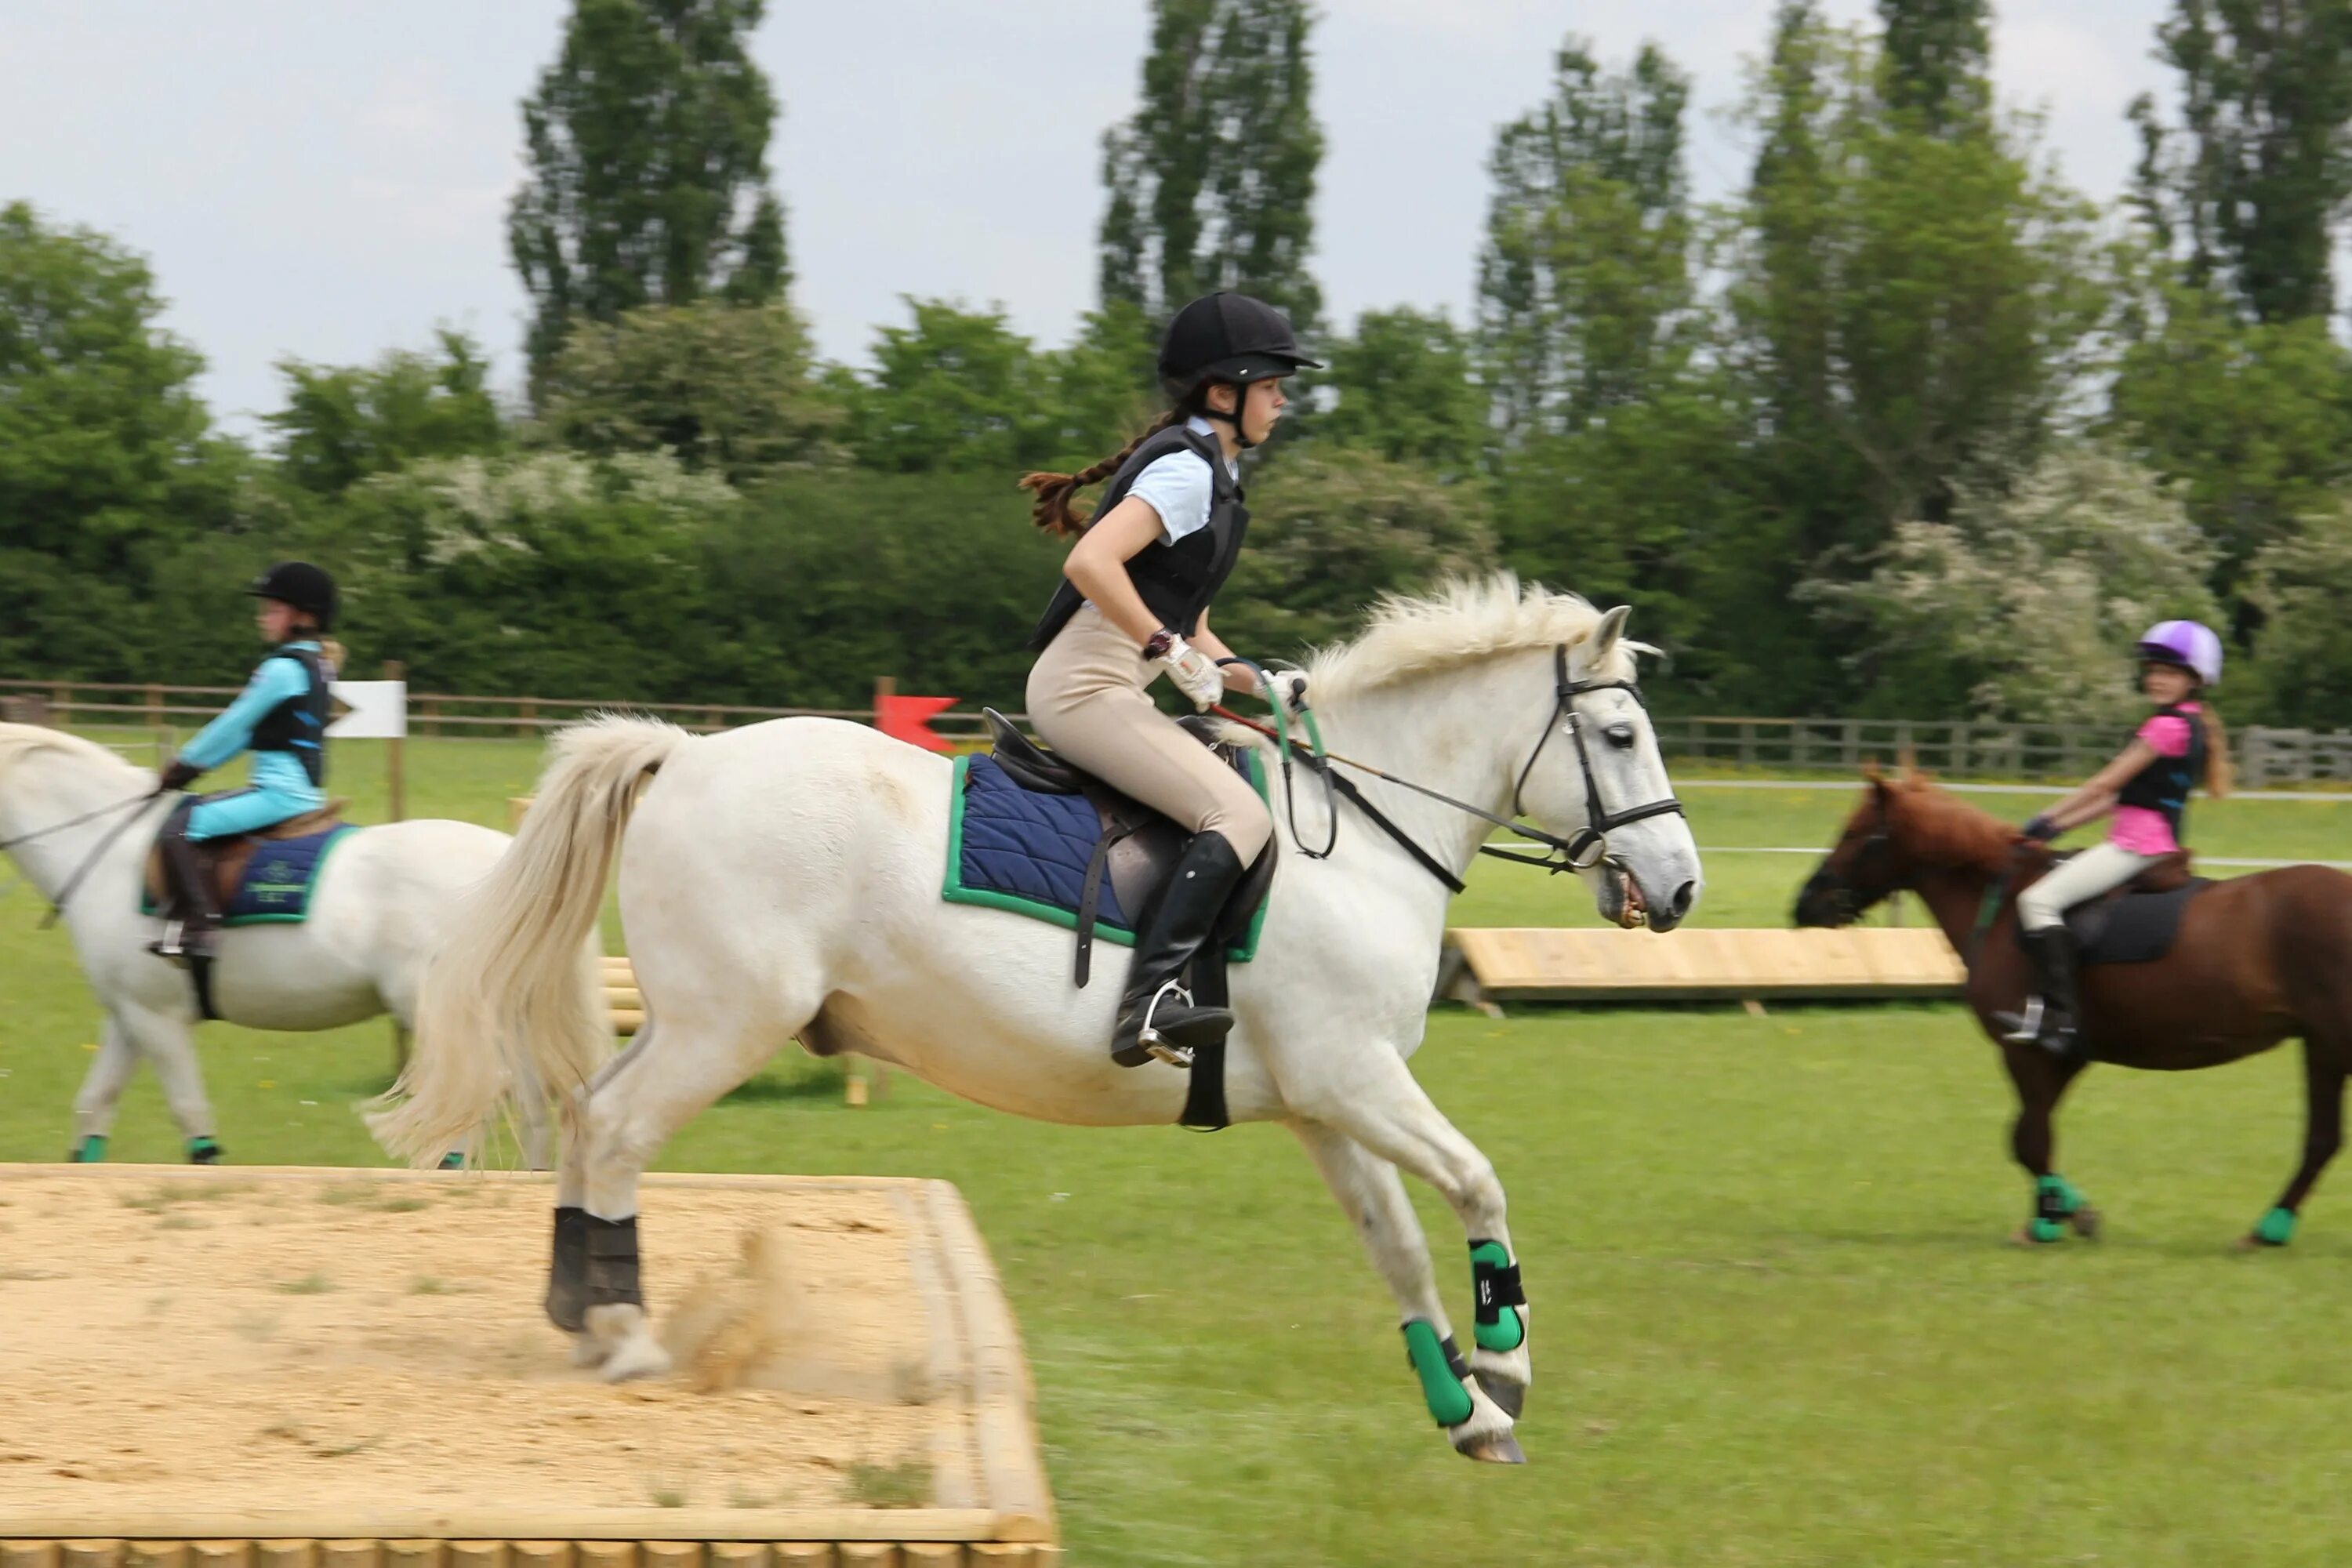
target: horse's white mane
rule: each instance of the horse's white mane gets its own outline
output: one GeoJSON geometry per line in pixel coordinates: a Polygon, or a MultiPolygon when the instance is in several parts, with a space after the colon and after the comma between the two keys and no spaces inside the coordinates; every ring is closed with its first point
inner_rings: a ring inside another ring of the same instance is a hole
{"type": "Polygon", "coordinates": [[[35,725],[0,722],[0,773],[26,756],[41,751],[53,750],[89,761],[105,763],[126,770],[134,766],[103,745],[70,732],[35,725]]]}
{"type": "MultiPolygon", "coordinates": [[[[1370,612],[1365,630],[1352,640],[1315,651],[1308,662],[1309,691],[1316,700],[1367,691],[1511,651],[1582,643],[1599,627],[1603,613],[1579,595],[1521,582],[1514,573],[1504,571],[1479,577],[1454,577],[1423,595],[1385,595],[1370,612]]],[[[1609,679],[1632,679],[1636,653],[1654,650],[1622,637],[1601,668],[1580,670],[1587,677],[1609,679]]]]}

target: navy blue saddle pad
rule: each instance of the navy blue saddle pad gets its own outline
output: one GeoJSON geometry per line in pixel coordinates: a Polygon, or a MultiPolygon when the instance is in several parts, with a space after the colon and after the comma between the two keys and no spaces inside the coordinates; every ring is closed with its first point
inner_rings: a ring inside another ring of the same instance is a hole
{"type": "MultiPolygon", "coordinates": [[[[1008,910],[1076,931],[1089,863],[1104,831],[1096,804],[1083,795],[1057,795],[1025,789],[1013,780],[990,754],[960,757],[955,766],[944,897],[952,902],[1008,910]]],[[[1114,880],[1104,878],[1097,897],[1097,937],[1119,945],[1132,946],[1136,912],[1123,908],[1114,880]]],[[[1255,952],[1265,906],[1261,902],[1244,934],[1228,949],[1230,962],[1245,962],[1255,952]]],[[[1266,785],[1255,753],[1247,753],[1248,774],[1263,798],[1266,785]]]]}

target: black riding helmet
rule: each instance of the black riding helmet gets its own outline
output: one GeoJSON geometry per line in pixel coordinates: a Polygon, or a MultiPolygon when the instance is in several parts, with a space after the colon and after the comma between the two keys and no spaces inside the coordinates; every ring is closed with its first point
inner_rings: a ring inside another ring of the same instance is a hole
{"type": "Polygon", "coordinates": [[[275,600],[312,615],[320,631],[331,630],[338,605],[338,592],[331,577],[323,569],[304,562],[291,561],[274,564],[249,584],[245,593],[251,596],[275,600]]]}
{"type": "Polygon", "coordinates": [[[1233,418],[1209,414],[1201,395],[1208,385],[1222,382],[1245,389],[1255,382],[1324,366],[1299,350],[1290,321],[1279,310],[1255,298],[1224,290],[1195,300],[1180,310],[1168,325],[1158,362],[1163,388],[1180,405],[1192,407],[1211,417],[1233,418]]]}

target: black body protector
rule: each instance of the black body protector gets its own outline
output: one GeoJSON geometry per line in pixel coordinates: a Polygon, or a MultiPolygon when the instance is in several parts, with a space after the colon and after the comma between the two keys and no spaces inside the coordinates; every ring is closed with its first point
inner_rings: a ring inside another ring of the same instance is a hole
{"type": "Polygon", "coordinates": [[[314,787],[323,786],[325,773],[324,732],[331,717],[331,676],[320,653],[310,648],[284,647],[270,656],[296,660],[304,670],[309,683],[304,695],[283,702],[256,723],[249,747],[256,752],[291,752],[314,787]]]}
{"type": "Polygon", "coordinates": [[[2156,811],[2166,819],[2176,844],[2183,843],[2185,811],[2192,786],[2203,776],[2207,752],[2206,732],[2199,712],[2186,710],[2175,704],[2160,709],[2155,717],[2179,717],[2188,722],[2191,741],[2186,752],[2179,757],[2157,757],[2126,784],[2118,795],[2116,804],[2156,811]]]}
{"type": "MultiPolygon", "coordinates": [[[[1172,545],[1157,538],[1125,563],[1138,594],[1161,625],[1190,637],[1197,634],[1199,622],[1231,574],[1241,552],[1249,520],[1241,486],[1225,465],[1217,438],[1179,425],[1159,432],[1143,442],[1113,476],[1094,515],[1102,518],[1125,499],[1145,468],[1160,458],[1190,450],[1209,464],[1214,485],[1209,523],[1172,545]]],[[[1045,648],[1084,603],[1084,595],[1066,579],[1058,587],[1026,646],[1034,652],[1045,648]]]]}

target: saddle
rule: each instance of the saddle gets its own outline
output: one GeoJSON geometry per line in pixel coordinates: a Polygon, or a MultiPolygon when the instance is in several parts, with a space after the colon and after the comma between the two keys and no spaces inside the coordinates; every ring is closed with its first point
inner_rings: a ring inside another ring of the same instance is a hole
{"type": "MultiPolygon", "coordinates": [[[[1178,824],[1026,739],[1006,717],[992,709],[983,710],[992,742],[993,768],[1021,791],[1045,796],[1075,797],[1092,809],[1094,837],[1071,914],[1076,933],[1074,981],[1082,989],[1089,979],[1091,949],[1099,926],[1106,923],[1130,932],[1144,924],[1190,835],[1178,824]]],[[[1255,923],[1271,885],[1276,857],[1272,841],[1240,881],[1196,967],[1221,966],[1230,957],[1246,959],[1254,943],[1255,923]]],[[[1192,716],[1179,721],[1184,730],[1255,783],[1252,752],[1223,742],[1215,721],[1192,716]]],[[[1223,990],[1196,974],[1192,987],[1196,995],[1223,990]]]]}
{"type": "Polygon", "coordinates": [[[2213,885],[2213,880],[2191,874],[2191,852],[2183,848],[2164,857],[2126,884],[2069,910],[2066,918],[2084,965],[2147,963],[2161,959],[2171,950],[2189,899],[2213,885]]]}
{"type": "MultiPolygon", "coordinates": [[[[317,810],[255,832],[210,839],[193,845],[213,895],[213,908],[225,913],[234,907],[251,862],[265,843],[310,837],[344,826],[341,815],[350,802],[338,797],[317,810]]],[[[158,912],[169,909],[173,891],[165,868],[161,835],[147,855],[144,870],[144,890],[150,906],[158,912]]]]}

